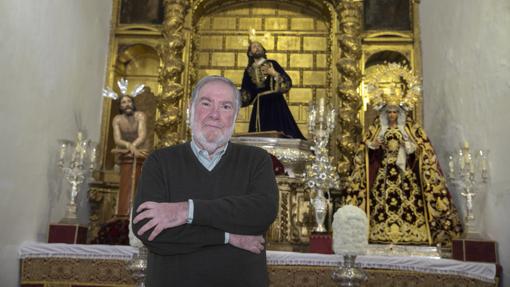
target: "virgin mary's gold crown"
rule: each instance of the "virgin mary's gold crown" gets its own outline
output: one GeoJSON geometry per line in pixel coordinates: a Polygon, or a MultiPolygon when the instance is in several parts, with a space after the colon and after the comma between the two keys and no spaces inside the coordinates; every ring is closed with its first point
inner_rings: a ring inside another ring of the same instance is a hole
{"type": "Polygon", "coordinates": [[[369,101],[373,105],[375,109],[379,109],[385,106],[403,106],[407,109],[412,110],[419,99],[421,95],[421,81],[411,70],[398,63],[386,63],[384,64],[375,66],[369,74],[365,76],[364,81],[368,94],[369,101]]]}

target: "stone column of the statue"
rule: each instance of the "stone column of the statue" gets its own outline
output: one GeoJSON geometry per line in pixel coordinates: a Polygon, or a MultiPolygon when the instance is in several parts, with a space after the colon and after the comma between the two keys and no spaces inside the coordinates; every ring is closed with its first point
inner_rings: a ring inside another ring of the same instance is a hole
{"type": "Polygon", "coordinates": [[[135,194],[137,183],[138,178],[140,174],[143,163],[145,159],[144,157],[136,157],[136,158],[131,155],[124,154],[119,156],[118,163],[120,167],[120,177],[119,190],[115,215],[116,219],[129,219],[129,215],[131,208],[131,204],[135,194]]]}
{"type": "Polygon", "coordinates": [[[157,97],[157,107],[160,115],[156,121],[155,126],[155,131],[159,139],[157,147],[162,147],[174,145],[185,139],[180,136],[179,127],[182,122],[182,114],[180,106],[184,93],[181,76],[184,69],[184,63],[182,59],[183,49],[185,45],[184,35],[183,31],[184,21],[189,5],[188,0],[164,0],[164,9],[163,38],[158,48],[158,53],[163,62],[163,66],[160,70],[159,81],[162,87],[162,92],[157,97]]]}
{"type": "MultiPolygon", "coordinates": [[[[338,90],[338,96],[340,100],[339,112],[340,134],[337,140],[340,153],[337,169],[341,178],[347,178],[352,168],[352,160],[354,156],[356,145],[360,138],[362,129],[358,114],[362,104],[362,100],[357,90],[361,81],[361,72],[359,63],[361,56],[362,49],[361,40],[361,19],[362,15],[361,10],[363,1],[355,0],[340,0],[337,8],[340,26],[339,47],[340,45],[340,58],[337,63],[337,68],[340,75],[340,84],[338,90]]],[[[344,187],[346,182],[341,183],[344,187]]]]}

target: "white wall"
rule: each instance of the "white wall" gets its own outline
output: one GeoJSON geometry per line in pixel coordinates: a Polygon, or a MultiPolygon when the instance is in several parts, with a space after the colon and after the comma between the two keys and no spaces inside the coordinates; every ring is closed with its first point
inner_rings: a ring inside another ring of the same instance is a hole
{"type": "Polygon", "coordinates": [[[18,286],[19,264],[17,257],[18,245],[25,241],[46,241],[48,222],[58,221],[63,215],[63,208],[68,196],[62,189],[69,186],[59,184],[55,163],[57,138],[73,139],[79,129],[84,129],[92,140],[99,141],[101,106],[100,92],[104,82],[111,13],[111,1],[99,0],[1,0],[0,5],[0,65],[1,69],[0,84],[0,119],[1,127],[0,150],[0,286],[18,286]]]}
{"type": "MultiPolygon", "coordinates": [[[[19,277],[17,251],[19,244],[25,241],[46,241],[48,223],[60,219],[63,215],[62,207],[67,199],[55,168],[56,140],[62,138],[73,138],[77,130],[84,129],[92,140],[99,140],[101,101],[99,96],[104,80],[111,12],[111,0],[1,0],[0,6],[0,66],[2,70],[0,80],[0,121],[1,125],[0,154],[0,286],[17,286],[19,277]]],[[[499,242],[499,254],[505,273],[504,284],[510,287],[510,226],[508,222],[510,203],[510,153],[507,148],[510,142],[510,35],[510,2],[506,0],[421,0],[425,106],[425,127],[444,164],[446,152],[463,140],[467,140],[476,148],[485,147],[491,150],[491,177],[488,194],[482,210],[482,227],[487,236],[499,242]]]]}
{"type": "MultiPolygon", "coordinates": [[[[484,194],[479,195],[477,199],[479,206],[475,208],[480,212],[480,229],[489,238],[499,242],[499,257],[504,270],[504,286],[510,286],[510,226],[508,222],[510,206],[510,154],[508,150],[510,141],[510,0],[427,0],[420,3],[422,34],[425,116],[425,127],[434,145],[439,152],[444,167],[446,163],[446,153],[456,148],[465,140],[469,142],[473,148],[486,148],[490,150],[490,181],[484,194]]],[[[456,193],[458,203],[463,202],[456,193]]]]}

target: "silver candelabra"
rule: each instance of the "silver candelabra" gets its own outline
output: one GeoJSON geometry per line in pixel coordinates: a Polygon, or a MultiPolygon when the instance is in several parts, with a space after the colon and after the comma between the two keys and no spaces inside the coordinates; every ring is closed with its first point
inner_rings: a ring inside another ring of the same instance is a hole
{"type": "Polygon", "coordinates": [[[67,206],[65,216],[59,223],[72,224],[76,224],[78,223],[76,211],[76,197],[79,191],[80,186],[95,168],[96,160],[96,145],[92,143],[89,139],[85,139],[82,132],[77,132],[76,141],[64,140],[59,140],[59,154],[58,167],[62,170],[64,178],[71,184],[70,196],[70,200],[67,206]]]}
{"type": "Polygon", "coordinates": [[[483,184],[487,183],[488,177],[488,150],[478,150],[474,155],[470,147],[468,142],[464,142],[461,148],[456,152],[449,155],[449,160],[448,164],[449,168],[448,178],[462,190],[460,194],[465,200],[465,207],[466,211],[464,219],[465,227],[465,234],[477,234],[474,223],[476,218],[473,210],[474,202],[474,198],[476,197],[479,184],[483,184]]]}
{"type": "Polygon", "coordinates": [[[329,155],[328,146],[330,134],[334,131],[336,116],[336,111],[330,107],[325,105],[325,98],[320,98],[317,105],[314,103],[310,104],[308,124],[309,135],[313,137],[313,145],[311,148],[314,153],[314,158],[311,164],[306,167],[306,179],[308,187],[315,192],[315,196],[311,200],[312,205],[315,213],[316,225],[314,229],[315,232],[327,232],[324,222],[328,211],[329,201],[325,196],[325,192],[329,193],[330,189],[338,187],[339,182],[339,178],[335,168],[331,163],[331,159],[329,155]]]}

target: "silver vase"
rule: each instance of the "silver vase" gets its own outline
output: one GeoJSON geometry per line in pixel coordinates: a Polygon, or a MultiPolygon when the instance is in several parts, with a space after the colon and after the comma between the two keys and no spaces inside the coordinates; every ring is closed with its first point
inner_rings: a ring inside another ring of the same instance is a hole
{"type": "Polygon", "coordinates": [[[362,283],[366,281],[368,277],[364,270],[355,266],[356,255],[344,255],[344,260],[343,264],[338,267],[332,274],[332,279],[336,282],[340,284],[339,286],[346,287],[354,287],[361,286],[362,283]]]}
{"type": "Polygon", "coordinates": [[[319,233],[325,233],[327,232],[327,228],[325,226],[325,220],[327,212],[327,200],[324,195],[322,191],[323,190],[319,190],[316,195],[311,201],[314,211],[315,216],[316,224],[313,231],[319,233]]]}

